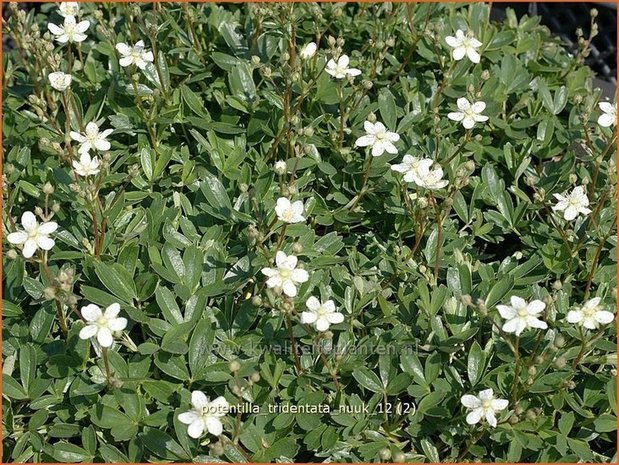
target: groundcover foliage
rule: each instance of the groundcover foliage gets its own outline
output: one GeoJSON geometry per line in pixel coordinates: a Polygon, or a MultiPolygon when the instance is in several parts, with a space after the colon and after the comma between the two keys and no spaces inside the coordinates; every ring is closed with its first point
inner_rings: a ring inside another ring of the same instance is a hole
{"type": "Polygon", "coordinates": [[[615,107],[592,88],[592,72],[582,65],[591,37],[581,35],[579,53],[570,57],[535,17],[518,19],[509,11],[503,24],[490,23],[486,4],[118,4],[42,5],[30,11],[11,5],[3,29],[8,41],[4,56],[3,460],[47,462],[254,461],[611,461],[616,437],[615,239],[615,107]]]}

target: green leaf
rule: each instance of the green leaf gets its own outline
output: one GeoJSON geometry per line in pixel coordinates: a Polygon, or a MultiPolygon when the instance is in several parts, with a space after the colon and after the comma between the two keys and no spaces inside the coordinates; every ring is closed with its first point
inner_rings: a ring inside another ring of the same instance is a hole
{"type": "Polygon", "coordinates": [[[191,456],[170,436],[164,432],[153,428],[145,427],[143,432],[140,436],[146,448],[162,459],[172,461],[191,461],[191,456]]]}
{"type": "Polygon", "coordinates": [[[158,287],[155,293],[156,301],[166,320],[173,325],[182,323],[184,320],[183,316],[177,303],[174,295],[168,288],[162,287],[158,287]]]}
{"type": "Polygon", "coordinates": [[[386,88],[380,90],[378,97],[378,103],[380,115],[383,123],[388,130],[393,131],[397,128],[397,108],[393,94],[386,88]]]}
{"type": "Polygon", "coordinates": [[[486,298],[485,303],[488,308],[492,308],[493,307],[504,299],[514,286],[514,279],[511,275],[507,275],[498,281],[491,289],[486,298]]]}
{"type": "Polygon", "coordinates": [[[215,330],[212,322],[207,319],[203,318],[196,325],[191,338],[189,346],[189,367],[193,377],[197,379],[206,367],[207,367],[215,336],[215,330]]]}
{"type": "Polygon", "coordinates": [[[384,390],[383,386],[380,380],[377,375],[365,367],[361,367],[353,372],[353,376],[358,383],[362,386],[367,389],[373,392],[383,392],[384,390]]]}
{"type": "Polygon", "coordinates": [[[53,457],[60,462],[70,463],[83,462],[91,462],[93,457],[84,449],[78,446],[64,442],[60,442],[53,445],[53,457]]]}
{"type": "Polygon", "coordinates": [[[471,345],[468,356],[467,363],[467,372],[469,380],[472,386],[475,386],[479,381],[483,375],[483,373],[485,366],[485,354],[478,342],[474,341],[471,345]]]}
{"type": "Polygon", "coordinates": [[[252,71],[248,63],[242,62],[234,66],[228,76],[230,87],[232,94],[246,101],[253,101],[256,97],[256,87],[252,75],[252,71]]]}
{"type": "Polygon", "coordinates": [[[111,265],[101,262],[95,264],[95,272],[97,276],[103,284],[112,294],[128,304],[132,305],[134,299],[137,299],[137,294],[133,278],[127,270],[121,265],[116,263],[111,265]]]}

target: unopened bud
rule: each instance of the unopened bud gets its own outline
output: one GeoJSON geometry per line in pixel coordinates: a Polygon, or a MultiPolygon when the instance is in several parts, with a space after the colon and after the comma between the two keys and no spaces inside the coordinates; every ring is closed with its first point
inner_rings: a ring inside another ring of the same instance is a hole
{"type": "Polygon", "coordinates": [[[558,348],[562,348],[564,347],[566,342],[564,337],[561,335],[557,335],[554,341],[554,345],[558,348]]]}
{"type": "Polygon", "coordinates": [[[56,289],[52,287],[46,287],[43,291],[43,297],[47,300],[51,300],[55,299],[56,295],[56,289]]]}
{"type": "Polygon", "coordinates": [[[287,165],[285,161],[279,160],[281,161],[277,161],[274,165],[274,171],[277,175],[281,176],[285,174],[287,170],[287,165]]]}
{"type": "Polygon", "coordinates": [[[241,367],[239,362],[235,360],[229,363],[229,368],[230,372],[234,373],[239,371],[241,367]]]}
{"type": "Polygon", "coordinates": [[[54,187],[50,184],[52,183],[46,182],[48,183],[45,183],[42,190],[46,195],[50,195],[54,193],[54,187]]]}

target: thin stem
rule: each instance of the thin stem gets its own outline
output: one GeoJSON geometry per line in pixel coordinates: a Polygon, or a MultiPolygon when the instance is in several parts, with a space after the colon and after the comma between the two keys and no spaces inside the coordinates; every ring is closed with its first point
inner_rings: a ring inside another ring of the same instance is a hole
{"type": "Polygon", "coordinates": [[[301,375],[303,371],[298,354],[297,349],[296,341],[293,334],[293,330],[291,318],[290,313],[286,311],[285,318],[292,350],[293,351],[295,364],[297,371],[297,375],[301,375]]]}
{"type": "Polygon", "coordinates": [[[322,344],[321,346],[319,336],[320,335],[316,334],[315,344],[318,348],[320,357],[324,366],[329,372],[335,385],[336,389],[338,392],[342,389],[337,376],[335,368],[331,368],[329,365],[328,360],[325,354],[322,349],[322,344]]]}
{"type": "MultiPolygon", "coordinates": [[[[60,327],[65,336],[65,338],[68,337],[68,327],[65,314],[64,314],[61,301],[55,296],[56,312],[60,327]]],[[[40,262],[42,266],[45,275],[50,285],[53,285],[53,277],[49,269],[47,261],[47,251],[40,251],[40,262]]]]}
{"type": "Polygon", "coordinates": [[[512,403],[515,403],[517,396],[519,381],[520,369],[521,369],[519,349],[520,338],[517,336],[515,347],[515,368],[514,379],[512,385],[512,391],[511,395],[512,403]]]}
{"type": "Polygon", "coordinates": [[[343,207],[339,210],[344,210],[348,209],[353,210],[359,202],[363,196],[367,193],[367,184],[369,179],[369,175],[372,163],[373,156],[368,156],[368,160],[364,169],[363,176],[362,186],[360,192],[348,203],[343,207]]]}
{"type": "Polygon", "coordinates": [[[466,455],[474,444],[475,444],[480,440],[483,435],[485,431],[485,430],[482,429],[476,437],[471,440],[467,446],[463,451],[458,457],[455,462],[461,462],[462,460],[466,455]]]}
{"type": "Polygon", "coordinates": [[[440,266],[440,258],[441,250],[443,235],[443,219],[440,210],[438,214],[437,225],[437,240],[435,257],[434,270],[434,279],[435,283],[438,283],[438,277],[440,266]]]}
{"type": "Polygon", "coordinates": [[[106,347],[102,347],[102,355],[106,372],[106,376],[108,384],[108,385],[112,385],[112,374],[109,362],[108,353],[108,348],[106,347]]]}

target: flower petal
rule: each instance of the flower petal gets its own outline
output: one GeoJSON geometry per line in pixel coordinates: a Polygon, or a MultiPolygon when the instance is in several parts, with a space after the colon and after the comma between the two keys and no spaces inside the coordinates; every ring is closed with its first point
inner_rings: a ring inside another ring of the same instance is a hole
{"type": "Polygon", "coordinates": [[[483,409],[479,408],[470,412],[466,417],[466,422],[470,425],[472,425],[478,423],[481,419],[483,413],[483,409]]]}
{"type": "Polygon", "coordinates": [[[480,407],[481,406],[481,402],[479,398],[473,395],[467,394],[468,395],[463,395],[461,398],[461,402],[465,407],[475,409],[480,407]]]}
{"type": "Polygon", "coordinates": [[[108,347],[112,346],[113,342],[113,337],[111,332],[110,329],[106,328],[100,328],[97,334],[97,340],[102,347],[108,347]]]}
{"type": "Polygon", "coordinates": [[[195,439],[197,439],[201,437],[204,431],[205,426],[204,422],[202,418],[198,418],[193,422],[189,425],[187,432],[189,436],[195,439]]]}
{"type": "Polygon", "coordinates": [[[80,330],[79,334],[79,338],[85,340],[91,338],[97,334],[98,328],[96,325],[87,325],[80,330]]]}
{"type": "Polygon", "coordinates": [[[119,303],[114,303],[110,305],[105,309],[104,316],[109,319],[114,318],[119,314],[121,308],[119,303]]]}
{"type": "Polygon", "coordinates": [[[188,425],[189,425],[200,418],[200,417],[196,411],[192,410],[179,414],[178,416],[178,420],[182,423],[188,425]]]}
{"type": "Polygon", "coordinates": [[[210,416],[212,417],[206,417],[204,421],[206,428],[210,434],[217,436],[221,435],[223,431],[223,426],[221,421],[218,418],[210,416]]]}
{"type": "Polygon", "coordinates": [[[102,312],[100,307],[94,304],[90,304],[81,308],[81,313],[84,318],[89,322],[93,322],[97,320],[102,316],[102,312]]]}
{"type": "Polygon", "coordinates": [[[196,390],[191,393],[191,402],[194,408],[198,411],[203,411],[201,410],[208,406],[208,399],[204,393],[200,391],[196,390]]]}
{"type": "Polygon", "coordinates": [[[108,323],[108,328],[112,331],[121,331],[125,329],[127,325],[128,322],[126,318],[121,317],[119,318],[114,318],[109,320],[108,323]]]}
{"type": "Polygon", "coordinates": [[[12,233],[8,234],[7,239],[10,243],[15,244],[21,244],[25,243],[28,239],[28,234],[24,231],[19,231],[12,233]]]}

